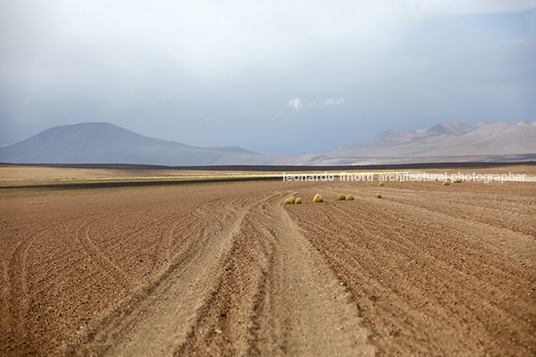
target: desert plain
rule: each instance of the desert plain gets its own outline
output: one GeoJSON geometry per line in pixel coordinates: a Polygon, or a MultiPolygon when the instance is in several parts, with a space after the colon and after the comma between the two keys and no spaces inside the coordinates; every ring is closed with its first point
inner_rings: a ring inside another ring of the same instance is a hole
{"type": "Polygon", "coordinates": [[[527,175],[525,182],[461,182],[445,186],[440,182],[387,182],[380,187],[377,182],[285,182],[280,179],[265,181],[166,184],[172,175],[202,177],[237,173],[192,172],[186,173],[1,166],[0,170],[0,356],[239,356],[243,355],[364,356],[536,356],[536,165],[472,169],[448,168],[448,172],[510,173],[527,175]],[[153,186],[106,186],[106,182],[146,180],[163,182],[153,186]],[[53,187],[57,183],[104,182],[101,186],[72,189],[53,187]],[[302,197],[302,205],[283,205],[285,198],[302,197]],[[339,193],[354,195],[353,201],[337,201],[339,193]],[[323,203],[311,202],[317,192],[325,198],[323,203]]]}

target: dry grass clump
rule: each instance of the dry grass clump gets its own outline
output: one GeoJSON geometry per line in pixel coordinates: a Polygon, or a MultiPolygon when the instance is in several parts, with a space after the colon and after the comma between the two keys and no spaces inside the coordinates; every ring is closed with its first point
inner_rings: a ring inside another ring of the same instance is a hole
{"type": "Polygon", "coordinates": [[[382,195],[378,193],[373,196],[376,198],[382,198],[382,195]]]}
{"type": "Polygon", "coordinates": [[[323,202],[323,197],[319,194],[318,193],[314,196],[313,201],[314,203],[318,203],[323,202]]]}
{"type": "Polygon", "coordinates": [[[338,198],[338,200],[345,200],[346,198],[346,196],[345,195],[341,193],[338,198]]]}
{"type": "Polygon", "coordinates": [[[49,202],[45,201],[37,201],[33,202],[29,202],[25,203],[28,205],[41,204],[46,204],[49,202]]]}
{"type": "Polygon", "coordinates": [[[284,204],[295,204],[295,198],[292,196],[288,198],[284,201],[284,204]]]}
{"type": "Polygon", "coordinates": [[[353,195],[348,195],[347,197],[346,195],[346,200],[354,200],[354,199],[353,195]]]}
{"type": "Polygon", "coordinates": [[[296,198],[295,203],[296,204],[302,204],[302,202],[301,198],[297,197],[299,198],[296,198]]]}
{"type": "Polygon", "coordinates": [[[379,186],[384,186],[384,184],[385,183],[381,182],[380,181],[379,186]]]}
{"type": "Polygon", "coordinates": [[[458,177],[457,177],[451,182],[456,183],[461,183],[461,179],[458,177]]]}
{"type": "Polygon", "coordinates": [[[449,185],[450,184],[448,180],[446,180],[443,182],[443,186],[449,185]]]}

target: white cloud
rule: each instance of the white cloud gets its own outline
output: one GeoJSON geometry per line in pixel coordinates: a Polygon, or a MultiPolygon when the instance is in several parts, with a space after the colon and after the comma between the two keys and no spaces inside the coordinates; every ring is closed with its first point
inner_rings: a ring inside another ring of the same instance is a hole
{"type": "Polygon", "coordinates": [[[332,106],[342,104],[345,102],[344,98],[340,97],[342,98],[332,98],[324,100],[324,104],[330,106],[332,106]]]}
{"type": "Polygon", "coordinates": [[[303,101],[298,97],[295,98],[288,101],[288,106],[295,109],[293,110],[296,112],[304,108],[303,103],[303,101]]]}

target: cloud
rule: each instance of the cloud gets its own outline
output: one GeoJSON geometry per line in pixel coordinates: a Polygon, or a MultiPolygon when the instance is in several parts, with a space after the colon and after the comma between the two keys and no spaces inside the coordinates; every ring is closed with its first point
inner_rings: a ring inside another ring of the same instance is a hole
{"type": "Polygon", "coordinates": [[[288,101],[288,106],[295,109],[293,110],[296,112],[304,108],[303,103],[303,101],[298,97],[295,98],[288,101]]]}
{"type": "Polygon", "coordinates": [[[386,129],[415,129],[434,126],[439,121],[469,121],[481,117],[487,120],[535,121],[536,107],[532,100],[536,41],[532,24],[536,10],[519,13],[514,11],[534,8],[536,0],[348,0],[319,1],[277,0],[258,2],[242,0],[157,1],[145,2],[92,0],[68,1],[0,0],[0,54],[0,146],[10,144],[53,126],[86,121],[106,121],[154,137],[207,147],[234,145],[265,153],[290,154],[321,153],[371,137],[386,129]],[[304,134],[282,146],[276,139],[281,133],[299,131],[304,134]],[[347,130],[342,139],[339,127],[326,119],[335,116],[341,125],[360,130],[347,130]],[[307,113],[307,126],[300,120],[284,120],[307,113]],[[205,132],[206,121],[215,126],[215,130],[205,132]]]}
{"type": "Polygon", "coordinates": [[[345,102],[345,99],[341,97],[342,98],[332,98],[324,100],[324,104],[329,106],[333,106],[337,105],[342,104],[345,102]]]}

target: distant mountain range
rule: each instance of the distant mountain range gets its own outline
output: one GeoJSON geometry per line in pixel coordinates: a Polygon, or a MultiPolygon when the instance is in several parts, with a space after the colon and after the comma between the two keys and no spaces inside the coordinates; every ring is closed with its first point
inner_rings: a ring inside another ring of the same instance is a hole
{"type": "Polygon", "coordinates": [[[133,164],[180,166],[222,165],[345,165],[434,162],[491,161],[536,160],[536,123],[530,124],[523,121],[515,125],[498,122],[490,124],[482,121],[472,125],[461,123],[450,123],[444,122],[428,129],[400,131],[388,130],[365,142],[343,147],[322,155],[290,156],[263,155],[237,147],[220,147],[202,148],[165,140],[150,138],[108,123],[85,123],[54,127],[20,142],[0,149],[0,162],[9,163],[63,164],[74,163],[133,164]]]}
{"type": "Polygon", "coordinates": [[[500,121],[492,124],[480,121],[472,125],[461,123],[452,123],[444,122],[427,129],[398,131],[399,130],[388,130],[369,140],[361,143],[342,147],[323,155],[311,155],[303,158],[297,162],[304,165],[350,164],[354,163],[359,164],[408,162],[459,161],[466,161],[512,160],[518,157],[522,159],[536,153],[536,122],[532,124],[522,121],[514,125],[510,125],[500,121]]]}

